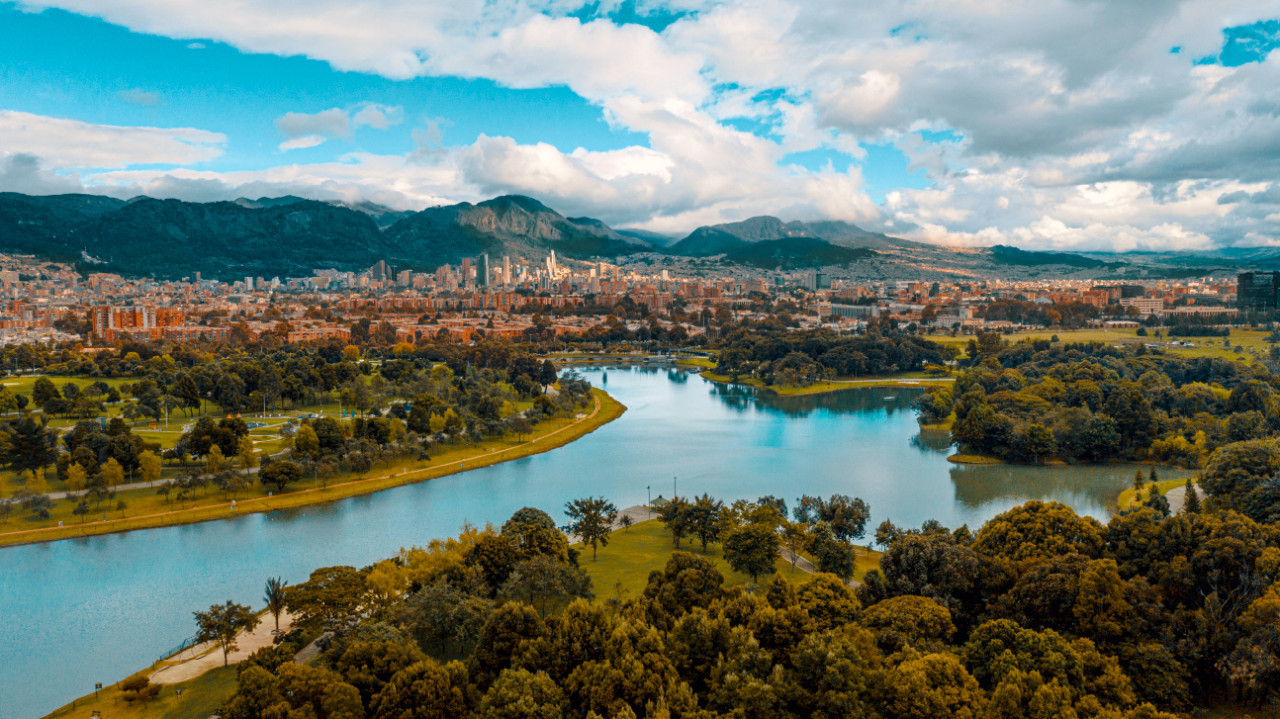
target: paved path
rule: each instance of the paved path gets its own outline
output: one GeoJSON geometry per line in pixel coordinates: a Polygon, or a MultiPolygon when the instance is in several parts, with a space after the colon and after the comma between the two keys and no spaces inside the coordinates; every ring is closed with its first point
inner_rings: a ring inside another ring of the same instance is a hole
{"type": "MultiPolygon", "coordinates": [[[[1174,488],[1167,492],[1165,496],[1169,503],[1170,510],[1170,514],[1175,515],[1181,512],[1186,500],[1186,486],[1182,485],[1174,488]]],[[[1193,488],[1197,496],[1202,502],[1205,498],[1205,492],[1193,483],[1193,488]]]]}
{"type": "MultiPolygon", "coordinates": [[[[184,650],[172,658],[178,662],[165,666],[151,675],[149,680],[158,684],[175,684],[193,679],[224,665],[222,650],[213,642],[205,642],[184,650]]],[[[243,632],[237,637],[235,650],[228,653],[226,663],[235,664],[245,659],[256,650],[273,645],[275,623],[274,618],[269,614],[262,614],[257,625],[251,632],[243,632]]],[[[293,619],[286,611],[280,618],[280,631],[285,633],[292,627],[293,619]]]]}

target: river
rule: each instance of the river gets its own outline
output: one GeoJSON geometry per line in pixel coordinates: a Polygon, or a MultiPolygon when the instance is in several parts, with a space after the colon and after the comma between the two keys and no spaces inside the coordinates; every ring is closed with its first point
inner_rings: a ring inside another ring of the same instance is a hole
{"type": "Polygon", "coordinates": [[[861,496],[872,508],[871,529],[885,518],[913,527],[930,518],[975,529],[999,512],[1030,499],[1060,500],[1079,512],[1105,520],[1116,494],[1132,482],[1132,466],[1070,467],[955,466],[946,461],[947,436],[920,432],[910,406],[920,389],[863,388],[809,397],[761,398],[749,389],[719,385],[677,370],[635,367],[582,369],[584,376],[630,408],[621,418],[564,447],[543,454],[323,506],[198,524],[0,549],[0,719],[34,718],[92,690],[95,682],[111,683],[147,665],[195,632],[192,612],[229,599],[261,608],[262,585],[269,575],[302,582],[317,567],[342,564],[362,566],[397,553],[398,549],[456,533],[464,521],[499,523],[522,506],[536,506],[562,522],[565,500],[603,494],[621,507],[643,503],[649,494],[671,496],[675,483],[682,495],[708,494],[726,500],[774,494],[791,503],[801,494],[861,496]]]}

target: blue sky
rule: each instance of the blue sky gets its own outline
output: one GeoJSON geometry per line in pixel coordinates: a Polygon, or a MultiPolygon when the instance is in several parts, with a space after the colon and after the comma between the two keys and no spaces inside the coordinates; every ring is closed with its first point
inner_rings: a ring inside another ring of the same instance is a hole
{"type": "Polygon", "coordinates": [[[727,5],[697,0],[603,0],[585,5],[552,0],[465,0],[441,5],[400,0],[314,0],[306,6],[249,0],[225,11],[200,0],[41,0],[40,5],[0,1],[0,190],[170,196],[203,200],[285,193],[413,208],[516,192],[532,195],[567,214],[589,214],[616,224],[678,234],[704,224],[770,213],[789,219],[837,218],[918,239],[962,245],[1003,243],[1057,249],[1185,249],[1280,243],[1280,206],[1271,205],[1280,159],[1263,150],[1280,142],[1279,83],[1280,10],[1265,3],[1228,17],[1213,1],[1179,0],[1146,11],[1126,5],[1053,2],[993,16],[958,2],[922,15],[916,3],[894,1],[837,11],[817,0],[771,0],[727,5]]]}

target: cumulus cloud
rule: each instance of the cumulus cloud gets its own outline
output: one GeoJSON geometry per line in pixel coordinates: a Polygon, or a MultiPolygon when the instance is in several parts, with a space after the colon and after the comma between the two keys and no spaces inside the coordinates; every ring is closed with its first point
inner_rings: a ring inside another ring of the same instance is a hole
{"type": "Polygon", "coordinates": [[[403,111],[401,107],[366,103],[352,110],[333,108],[314,113],[289,112],[275,120],[276,128],[288,138],[278,148],[285,151],[295,149],[315,147],[330,139],[350,140],[355,129],[366,127],[384,130],[403,121],[403,111]]]}

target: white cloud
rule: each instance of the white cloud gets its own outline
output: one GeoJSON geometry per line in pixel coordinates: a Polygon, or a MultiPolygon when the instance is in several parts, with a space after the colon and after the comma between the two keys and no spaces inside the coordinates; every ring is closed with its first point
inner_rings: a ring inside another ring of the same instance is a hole
{"type": "Polygon", "coordinates": [[[403,121],[403,109],[398,106],[387,106],[374,103],[366,103],[352,110],[333,108],[314,113],[289,112],[275,120],[276,128],[289,139],[278,145],[281,151],[314,147],[330,139],[350,140],[355,129],[366,127],[384,130],[403,121]]]}
{"type": "Polygon", "coordinates": [[[128,127],[96,124],[5,110],[0,110],[0,153],[33,155],[58,168],[117,168],[141,164],[195,164],[218,156],[227,139],[223,134],[191,128],[128,127]]]}

